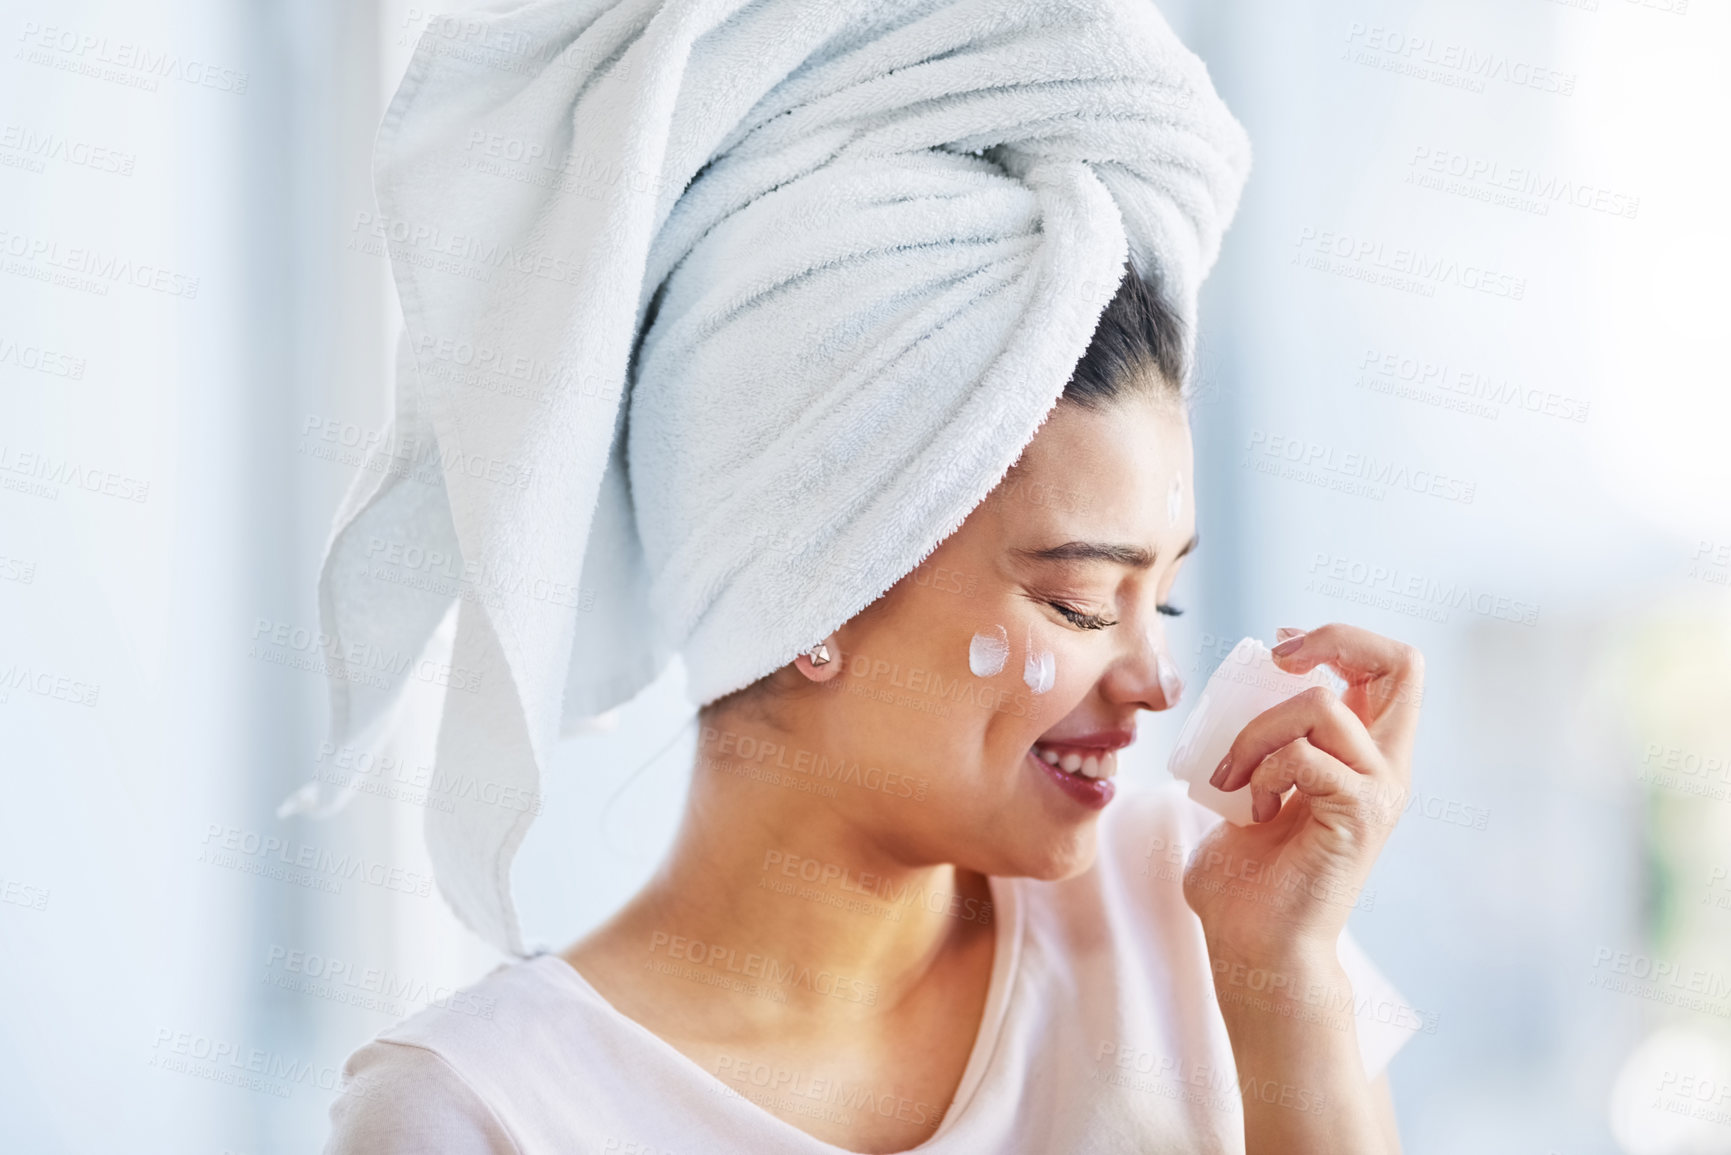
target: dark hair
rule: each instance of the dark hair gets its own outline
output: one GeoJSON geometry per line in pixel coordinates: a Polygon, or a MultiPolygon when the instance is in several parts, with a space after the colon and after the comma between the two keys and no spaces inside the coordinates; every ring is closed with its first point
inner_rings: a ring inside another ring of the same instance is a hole
{"type": "Polygon", "coordinates": [[[1098,409],[1131,392],[1158,389],[1177,399],[1187,371],[1184,326],[1179,314],[1167,305],[1157,276],[1140,273],[1127,263],[1118,291],[1102,313],[1090,344],[1062,392],[1062,399],[1089,409],[1098,409]]]}

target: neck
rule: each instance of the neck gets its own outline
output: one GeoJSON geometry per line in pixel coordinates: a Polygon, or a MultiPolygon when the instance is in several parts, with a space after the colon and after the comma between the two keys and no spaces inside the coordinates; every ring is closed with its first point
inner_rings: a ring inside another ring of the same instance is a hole
{"type": "Polygon", "coordinates": [[[754,982],[766,997],[742,1001],[769,1020],[785,1015],[855,1018],[899,1005],[960,945],[991,933],[991,897],[985,878],[947,863],[924,862],[849,812],[850,791],[826,797],[808,788],[821,779],[775,764],[794,760],[739,758],[740,748],[756,749],[766,742],[787,750],[822,748],[820,732],[802,736],[732,716],[701,740],[683,822],[671,853],[652,881],[622,914],[624,940],[641,939],[640,951],[705,978],[754,982]],[[709,741],[716,732],[732,735],[730,742],[709,741]]]}

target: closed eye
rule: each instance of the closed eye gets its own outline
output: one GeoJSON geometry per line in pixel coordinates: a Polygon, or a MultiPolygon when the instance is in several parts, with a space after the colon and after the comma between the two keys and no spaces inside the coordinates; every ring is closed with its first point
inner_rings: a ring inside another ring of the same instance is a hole
{"type": "Polygon", "coordinates": [[[1169,604],[1161,604],[1156,607],[1158,613],[1169,616],[1180,616],[1185,612],[1182,608],[1169,604]]]}
{"type": "Polygon", "coordinates": [[[1098,615],[1084,612],[1059,601],[1048,601],[1050,605],[1073,624],[1083,629],[1096,630],[1116,625],[1118,621],[1106,619],[1098,615]]]}

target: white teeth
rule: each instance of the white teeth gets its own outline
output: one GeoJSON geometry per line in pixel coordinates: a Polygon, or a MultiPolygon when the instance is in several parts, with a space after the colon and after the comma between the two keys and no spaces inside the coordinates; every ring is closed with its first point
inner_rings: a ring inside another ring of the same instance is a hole
{"type": "Polygon", "coordinates": [[[1085,757],[1073,751],[1061,755],[1050,748],[1035,746],[1032,751],[1037,758],[1066,772],[1091,779],[1110,779],[1117,773],[1118,766],[1116,752],[1107,750],[1097,755],[1091,754],[1085,757]]]}

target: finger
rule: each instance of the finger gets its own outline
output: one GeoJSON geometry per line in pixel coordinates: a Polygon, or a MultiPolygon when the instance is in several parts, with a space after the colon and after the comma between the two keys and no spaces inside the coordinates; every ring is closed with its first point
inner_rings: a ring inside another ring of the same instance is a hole
{"type": "Polygon", "coordinates": [[[1289,672],[1301,675],[1324,663],[1335,669],[1351,684],[1356,685],[1380,678],[1394,677],[1407,681],[1422,680],[1423,656],[1412,646],[1358,627],[1339,623],[1330,623],[1306,632],[1296,633],[1279,642],[1273,652],[1276,664],[1289,672]]]}
{"type": "Polygon", "coordinates": [[[1276,666],[1296,674],[1306,673],[1320,665],[1329,665],[1349,683],[1344,700],[1367,724],[1379,723],[1399,737],[1409,740],[1415,730],[1419,705],[1422,697],[1424,661],[1421,653],[1414,647],[1358,627],[1334,623],[1282,640],[1273,650],[1276,666]]]}
{"type": "Polygon", "coordinates": [[[1252,817],[1254,822],[1266,822],[1280,813],[1282,799],[1289,789],[1296,788],[1317,802],[1342,804],[1341,808],[1348,808],[1355,799],[1364,777],[1304,739],[1300,738],[1273,752],[1255,766],[1248,780],[1252,798],[1252,817]]]}
{"type": "Polygon", "coordinates": [[[1256,716],[1238,735],[1210,783],[1227,792],[1241,788],[1264,758],[1301,737],[1360,774],[1375,775],[1388,765],[1362,721],[1325,687],[1312,687],[1256,716]]]}
{"type": "Polygon", "coordinates": [[[1292,809],[1287,794],[1293,788],[1306,796],[1308,816],[1329,826],[1346,825],[1361,832],[1392,830],[1402,816],[1408,795],[1404,785],[1387,780],[1361,775],[1301,739],[1270,756],[1251,774],[1252,821],[1263,824],[1292,809]]]}

